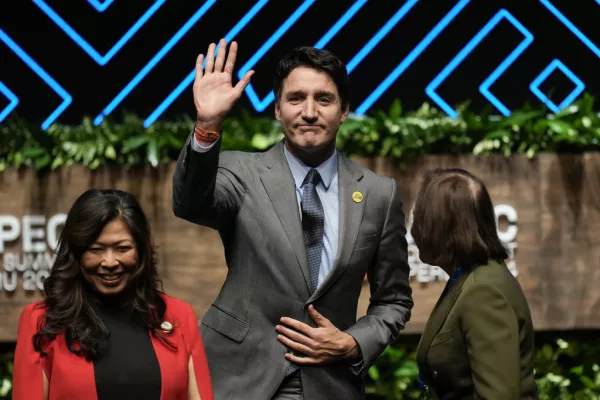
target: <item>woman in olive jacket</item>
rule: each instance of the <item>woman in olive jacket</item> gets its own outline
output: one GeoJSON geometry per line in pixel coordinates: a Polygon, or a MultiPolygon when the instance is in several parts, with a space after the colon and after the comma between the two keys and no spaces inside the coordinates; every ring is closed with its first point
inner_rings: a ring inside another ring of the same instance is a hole
{"type": "Polygon", "coordinates": [[[533,326],[527,301],[519,284],[503,262],[509,255],[498,236],[493,205],[484,184],[476,177],[461,169],[447,169],[428,172],[421,187],[413,210],[414,218],[411,233],[419,250],[420,259],[428,264],[439,266],[451,277],[431,314],[421,338],[417,354],[424,397],[443,400],[460,399],[517,400],[538,398],[534,374],[535,347],[533,326]]]}

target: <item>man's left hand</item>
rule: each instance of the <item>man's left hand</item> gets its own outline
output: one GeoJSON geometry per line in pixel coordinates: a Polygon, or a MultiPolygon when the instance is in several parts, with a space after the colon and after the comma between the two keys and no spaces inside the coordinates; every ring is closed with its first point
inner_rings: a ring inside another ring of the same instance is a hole
{"type": "Polygon", "coordinates": [[[315,328],[295,319],[284,317],[280,320],[283,325],[276,326],[276,331],[280,334],[276,337],[281,343],[298,353],[306,354],[306,357],[298,357],[288,352],[285,356],[287,360],[299,365],[314,365],[325,364],[345,359],[354,360],[359,356],[359,348],[357,343],[351,335],[341,331],[337,328],[326,318],[316,311],[313,305],[309,305],[309,314],[318,326],[315,328]]]}

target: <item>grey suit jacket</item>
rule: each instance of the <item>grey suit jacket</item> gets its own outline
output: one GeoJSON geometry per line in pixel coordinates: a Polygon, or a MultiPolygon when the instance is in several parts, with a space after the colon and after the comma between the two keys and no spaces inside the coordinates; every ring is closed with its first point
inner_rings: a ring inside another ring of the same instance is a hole
{"type": "Polygon", "coordinates": [[[225,282],[213,304],[202,319],[201,329],[216,399],[270,399],[285,378],[290,363],[284,358],[287,348],[277,341],[275,327],[283,315],[315,326],[307,311],[310,303],[337,327],[353,336],[361,348],[364,366],[360,373],[354,373],[347,361],[323,366],[301,367],[301,374],[305,399],[364,399],[364,374],[389,343],[393,342],[410,317],[412,305],[404,215],[394,180],[376,175],[352,162],[340,154],[338,172],[340,206],[339,249],[333,268],[321,286],[313,293],[310,288],[310,277],[294,183],[281,143],[263,153],[220,152],[220,140],[206,153],[194,152],[190,135],[179,157],[173,180],[173,208],[176,216],[218,230],[223,242],[228,270],[225,282]],[[367,315],[356,321],[358,299],[365,273],[370,281],[371,297],[367,315]],[[352,194],[357,191],[363,194],[362,202],[352,201],[352,194]]]}

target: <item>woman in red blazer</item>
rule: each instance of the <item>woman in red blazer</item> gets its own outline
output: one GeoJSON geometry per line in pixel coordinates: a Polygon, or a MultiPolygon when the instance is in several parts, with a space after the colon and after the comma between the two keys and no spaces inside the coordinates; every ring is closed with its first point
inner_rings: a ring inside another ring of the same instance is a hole
{"type": "Polygon", "coordinates": [[[124,399],[165,400],[193,399],[213,400],[212,386],[196,316],[189,304],[161,292],[148,222],[140,206],[133,196],[121,191],[92,189],[79,197],[68,214],[59,242],[56,260],[44,285],[45,299],[25,307],[20,318],[14,364],[13,400],[69,399],[86,400],[124,399]]]}

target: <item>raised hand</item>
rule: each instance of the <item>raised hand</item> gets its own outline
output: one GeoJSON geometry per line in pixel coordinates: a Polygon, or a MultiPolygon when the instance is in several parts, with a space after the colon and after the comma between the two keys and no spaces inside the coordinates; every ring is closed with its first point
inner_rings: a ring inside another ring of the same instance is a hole
{"type": "Polygon", "coordinates": [[[221,39],[219,43],[219,49],[216,59],[214,55],[216,46],[213,42],[208,47],[205,67],[203,72],[204,54],[197,56],[195,79],[193,86],[193,92],[194,102],[197,114],[197,124],[202,128],[219,132],[223,121],[233,106],[242,95],[254,72],[253,70],[248,71],[234,87],[232,83],[233,71],[236,59],[238,46],[236,42],[231,42],[226,60],[226,39],[221,39]]]}

